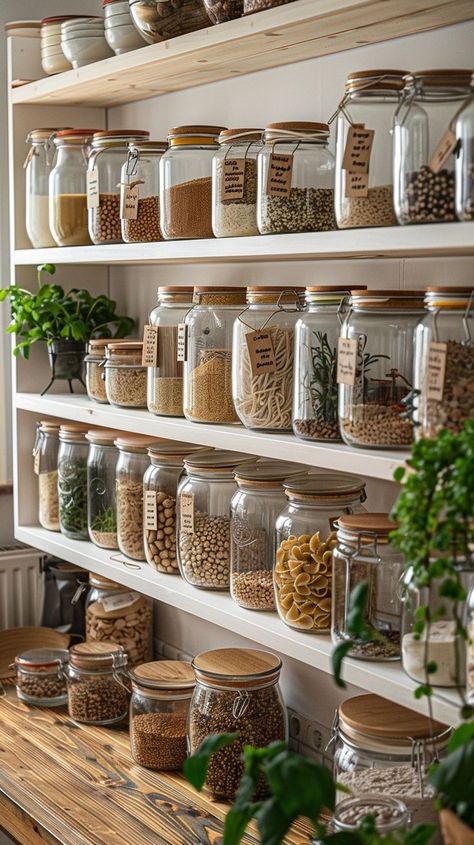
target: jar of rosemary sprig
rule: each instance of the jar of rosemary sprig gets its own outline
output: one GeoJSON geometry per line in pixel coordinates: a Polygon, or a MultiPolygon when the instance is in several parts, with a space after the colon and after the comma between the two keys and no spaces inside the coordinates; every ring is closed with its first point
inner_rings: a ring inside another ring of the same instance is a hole
{"type": "Polygon", "coordinates": [[[87,525],[87,470],[88,444],[86,438],[87,426],[76,423],[68,423],[61,426],[59,434],[60,444],[58,456],[58,491],[60,531],[68,538],[79,540],[89,540],[87,525]]]}
{"type": "Polygon", "coordinates": [[[102,430],[91,430],[87,433],[86,437],[90,445],[87,463],[88,511],[88,530],[90,538],[94,544],[101,548],[112,549],[118,549],[117,536],[117,524],[115,486],[115,472],[118,455],[118,451],[114,442],[120,432],[109,429],[102,430]]]}

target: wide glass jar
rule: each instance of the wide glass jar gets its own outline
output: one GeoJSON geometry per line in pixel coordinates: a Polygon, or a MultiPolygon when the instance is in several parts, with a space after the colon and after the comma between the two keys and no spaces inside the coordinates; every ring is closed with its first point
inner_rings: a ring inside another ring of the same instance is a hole
{"type": "Polygon", "coordinates": [[[423,315],[423,296],[420,291],[392,290],[352,291],[349,311],[341,328],[339,351],[339,423],[342,436],[347,445],[374,448],[405,448],[413,442],[413,395],[414,337],[415,329],[423,315]]]}
{"type": "Polygon", "coordinates": [[[233,471],[239,463],[253,459],[244,454],[225,450],[213,450],[194,453],[185,457],[184,462],[186,473],[180,480],[177,490],[177,539],[179,568],[182,576],[193,586],[216,590],[228,590],[230,579],[230,526],[229,511],[231,499],[236,489],[233,471]]]}
{"type": "Polygon", "coordinates": [[[115,488],[115,475],[118,453],[115,444],[115,439],[119,436],[119,432],[109,429],[90,430],[85,437],[90,445],[87,459],[88,519],[88,530],[91,541],[98,547],[108,549],[117,549],[117,522],[115,488]]]}
{"type": "Polygon", "coordinates": [[[232,336],[234,320],[245,305],[245,288],[209,287],[195,287],[193,297],[194,306],[185,318],[184,411],[186,418],[193,422],[230,424],[239,422],[232,399],[232,336]]]}
{"type": "Polygon", "coordinates": [[[129,144],[127,158],[122,167],[121,178],[121,224],[122,238],[125,243],[142,242],[154,242],[162,239],[159,223],[160,217],[159,164],[161,157],[167,148],[167,143],[163,141],[148,141],[138,143],[134,142],[129,144]]]}
{"type": "Polygon", "coordinates": [[[337,228],[334,213],[334,157],[328,148],[329,126],[323,123],[300,122],[270,123],[264,133],[264,146],[258,156],[258,178],[257,223],[260,234],[307,232],[331,230],[337,228]]]}
{"type": "Polygon", "coordinates": [[[373,817],[375,829],[380,835],[385,834],[389,835],[396,831],[402,831],[410,827],[410,813],[406,804],[400,800],[389,797],[381,796],[375,792],[366,794],[362,797],[355,798],[351,797],[343,799],[336,807],[331,822],[331,826],[336,833],[343,832],[355,832],[368,814],[373,817]]]}
{"type": "Polygon", "coordinates": [[[52,167],[54,155],[52,140],[57,130],[52,128],[30,130],[25,141],[31,145],[25,161],[25,182],[26,194],[25,217],[26,232],[33,248],[39,248],[52,247],[56,245],[49,227],[49,177],[52,167]]]}
{"type": "Polygon", "coordinates": [[[147,404],[149,412],[162,416],[183,416],[183,364],[182,355],[178,361],[178,333],[187,313],[192,307],[192,287],[170,286],[158,287],[158,304],[150,313],[149,324],[156,328],[157,340],[156,366],[149,366],[147,372],[147,404]]]}
{"type": "Polygon", "coordinates": [[[419,395],[415,402],[416,408],[415,416],[417,437],[436,438],[441,429],[447,429],[455,434],[459,434],[466,420],[474,417],[474,326],[473,309],[474,287],[428,287],[425,297],[425,317],[418,325],[415,334],[415,346],[414,387],[419,395]]]}
{"type": "Polygon", "coordinates": [[[401,98],[406,70],[367,70],[350,73],[346,82],[344,95],[336,113],[337,117],[335,193],[335,211],[338,228],[346,228],[386,226],[396,225],[396,219],[393,206],[392,139],[393,114],[401,98]]]}
{"type": "Polygon", "coordinates": [[[105,372],[104,368],[105,360],[105,350],[107,345],[111,342],[110,338],[91,339],[88,343],[87,354],[84,360],[85,365],[86,387],[89,398],[93,401],[105,404],[108,402],[105,385],[105,372]]]}
{"type": "Polygon", "coordinates": [[[86,245],[91,243],[88,228],[87,197],[87,164],[92,136],[97,130],[91,129],[74,129],[58,131],[54,137],[56,152],[55,164],[49,176],[49,226],[55,242],[59,246],[69,246],[86,245]]]}
{"type": "Polygon", "coordinates": [[[154,0],[129,0],[131,18],[136,28],[143,38],[149,44],[171,39],[181,35],[201,29],[209,25],[209,19],[202,3],[197,0],[184,0],[178,3],[171,0],[163,0],[159,3],[154,0]]]}
{"type": "MultiPolygon", "coordinates": [[[[251,649],[226,648],[205,652],[195,656],[192,664],[196,675],[196,685],[191,703],[188,732],[190,752],[194,753],[208,734],[238,732],[238,737],[233,743],[212,756],[207,772],[206,784],[215,799],[232,799],[237,791],[243,773],[242,752],[245,744],[261,748],[274,741],[285,741],[287,737],[287,715],[278,684],[282,663],[279,657],[270,653],[251,649]]],[[[264,783],[259,783],[255,798],[263,797],[266,791],[264,783]]]]}
{"type": "Polygon", "coordinates": [[[456,137],[453,131],[455,119],[471,90],[471,71],[452,69],[439,69],[409,73],[406,78],[401,103],[395,114],[393,138],[394,144],[394,207],[399,224],[419,223],[450,222],[455,221],[455,153],[457,146],[456,137]],[[447,131],[451,133],[445,148],[444,142],[447,131]]]}
{"type": "Polygon", "coordinates": [[[103,725],[115,724],[123,720],[128,713],[129,693],[127,686],[127,656],[122,646],[111,642],[83,642],[70,647],[67,679],[68,687],[68,715],[77,722],[88,724],[103,725]]]}
{"type": "Polygon", "coordinates": [[[79,540],[89,540],[87,524],[87,461],[89,444],[86,438],[87,426],[81,424],[67,423],[60,426],[59,437],[60,443],[58,455],[58,487],[59,519],[60,531],[68,538],[79,540]]]}
{"type": "Polygon", "coordinates": [[[86,643],[104,641],[116,643],[126,652],[129,666],[138,665],[151,659],[152,635],[152,607],[151,600],[141,594],[94,573],[90,573],[89,578],[90,589],[86,601],[86,643]]]}
{"type": "Polygon", "coordinates": [[[168,137],[169,147],[160,160],[160,226],[163,236],[166,240],[197,238],[209,238],[213,236],[212,225],[212,158],[218,147],[218,136],[224,127],[212,126],[181,126],[170,130],[168,137]]]}
{"type": "Polygon", "coordinates": [[[116,467],[117,538],[120,551],[132,559],[145,561],[145,554],[143,539],[143,476],[149,465],[148,449],[157,443],[158,439],[135,434],[123,434],[116,439],[115,444],[120,452],[116,467]]]}
{"type": "Polygon", "coordinates": [[[134,341],[118,342],[110,341],[106,346],[104,367],[106,395],[109,403],[117,407],[134,408],[147,408],[147,367],[142,365],[143,345],[142,341],[134,341]]]}
{"type": "Polygon", "coordinates": [[[454,132],[458,145],[455,161],[455,209],[458,220],[463,221],[469,221],[474,220],[474,73],[471,79],[471,94],[462,110],[454,119],[454,132]]]}
{"type": "Polygon", "coordinates": [[[363,622],[375,632],[373,639],[353,641],[350,656],[359,659],[377,661],[391,661],[400,659],[401,604],[399,584],[404,564],[403,556],[390,545],[389,534],[398,526],[383,513],[343,515],[336,520],[337,542],[333,552],[332,609],[332,621],[331,636],[334,644],[352,639],[349,630],[350,594],[361,582],[368,582],[368,600],[364,612],[363,622]]]}
{"type": "Polygon", "coordinates": [[[232,348],[232,396],[235,409],[242,423],[251,430],[277,431],[291,431],[292,421],[294,342],[294,328],[299,313],[304,307],[303,288],[261,287],[248,287],[247,292],[247,308],[240,312],[234,321],[232,348]]]}
{"type": "Polygon", "coordinates": [[[92,146],[88,161],[87,186],[88,226],[90,238],[94,244],[111,243],[121,243],[122,239],[120,214],[121,174],[122,167],[130,142],[144,140],[149,137],[149,132],[134,130],[104,130],[94,133],[92,140],[92,146]]]}
{"type": "Polygon", "coordinates": [[[363,504],[366,498],[364,481],[354,476],[330,473],[317,475],[299,475],[284,482],[284,489],[288,500],[276,519],[276,549],[274,575],[274,585],[276,606],[281,619],[291,628],[317,634],[327,633],[331,627],[332,566],[333,550],[336,544],[335,520],[342,514],[359,514],[365,511],[363,504]]]}
{"type": "Polygon", "coordinates": [[[53,531],[59,531],[58,472],[59,434],[60,424],[52,421],[42,421],[37,424],[36,433],[36,438],[32,453],[34,458],[34,469],[38,477],[38,521],[43,528],[53,531]]]}
{"type": "Polygon", "coordinates": [[[212,227],[215,237],[251,236],[258,235],[256,216],[257,202],[257,156],[262,146],[262,129],[228,129],[222,131],[219,136],[220,149],[214,154],[212,170],[212,227]]]}
{"type": "Polygon", "coordinates": [[[161,660],[137,666],[130,674],[132,685],[132,694],[130,706],[130,742],[133,759],[136,763],[149,769],[161,771],[181,771],[187,756],[187,723],[190,703],[195,683],[195,676],[191,664],[184,661],[161,660]]]}
{"type": "Polygon", "coordinates": [[[64,671],[68,660],[68,649],[36,648],[23,652],[15,657],[16,679],[16,694],[18,699],[30,705],[50,707],[61,706],[67,702],[67,689],[64,671]]]}

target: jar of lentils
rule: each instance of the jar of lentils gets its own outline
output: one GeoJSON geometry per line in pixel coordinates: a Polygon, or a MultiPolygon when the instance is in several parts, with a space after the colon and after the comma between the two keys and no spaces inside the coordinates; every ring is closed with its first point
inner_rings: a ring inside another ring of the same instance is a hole
{"type": "Polygon", "coordinates": [[[18,699],[30,705],[49,707],[61,706],[67,702],[67,691],[65,673],[68,657],[68,649],[42,648],[37,648],[26,651],[15,657],[16,681],[16,694],[18,699]]]}
{"type": "Polygon", "coordinates": [[[152,609],[151,600],[139,593],[94,573],[90,573],[89,578],[90,589],[86,601],[86,639],[88,643],[105,641],[115,643],[122,647],[127,654],[128,665],[135,666],[150,659],[152,642],[152,609]]]}
{"type": "Polygon", "coordinates": [[[115,440],[115,444],[119,451],[119,455],[116,467],[117,539],[119,550],[125,555],[133,559],[142,561],[146,560],[143,539],[143,477],[149,465],[148,449],[157,443],[159,439],[133,434],[122,434],[115,440]]]}
{"type": "Polygon", "coordinates": [[[38,521],[42,527],[52,531],[59,531],[58,474],[59,433],[60,424],[53,421],[42,421],[37,424],[35,444],[33,448],[34,469],[38,477],[38,521]]]}
{"type": "Polygon", "coordinates": [[[133,142],[129,144],[127,158],[122,167],[121,180],[121,218],[122,238],[126,243],[141,242],[154,242],[162,239],[160,227],[159,160],[167,148],[167,143],[163,141],[152,141],[148,140],[144,142],[133,142]]]}
{"type": "Polygon", "coordinates": [[[193,307],[192,298],[193,287],[163,286],[158,288],[158,304],[150,314],[149,324],[157,329],[157,345],[156,366],[149,366],[147,370],[147,405],[150,412],[160,416],[183,417],[183,357],[180,353],[178,361],[178,333],[189,310],[193,307]]]}
{"type": "Polygon", "coordinates": [[[111,549],[117,549],[117,522],[115,488],[115,475],[118,453],[114,442],[120,432],[110,429],[89,430],[85,438],[90,442],[87,463],[88,513],[88,530],[91,541],[100,548],[111,549]]]}
{"type": "Polygon", "coordinates": [[[106,359],[104,366],[106,395],[109,403],[117,407],[146,408],[147,404],[147,367],[142,365],[143,343],[139,341],[114,342],[112,341],[107,344],[105,352],[106,359]]]}
{"type": "Polygon", "coordinates": [[[212,224],[213,232],[216,237],[229,237],[258,235],[256,216],[257,202],[257,156],[262,146],[262,129],[228,129],[222,131],[219,136],[220,149],[215,153],[213,160],[213,178],[212,224]]]}
{"type": "Polygon", "coordinates": [[[69,663],[67,676],[68,696],[68,711],[71,718],[80,723],[100,725],[110,725],[122,721],[128,713],[129,693],[126,683],[128,679],[127,670],[127,656],[122,646],[111,642],[84,642],[72,646],[69,653],[69,663]]]}
{"type": "Polygon", "coordinates": [[[87,463],[89,444],[86,438],[87,426],[80,424],[68,423],[61,425],[59,433],[60,444],[58,454],[58,493],[60,530],[66,537],[77,540],[89,540],[87,522],[87,503],[88,499],[87,484],[87,463]]]}

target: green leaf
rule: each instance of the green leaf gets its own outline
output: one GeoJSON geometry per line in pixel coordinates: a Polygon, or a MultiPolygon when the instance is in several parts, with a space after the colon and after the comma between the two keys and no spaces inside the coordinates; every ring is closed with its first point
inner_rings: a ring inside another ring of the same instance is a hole
{"type": "Polygon", "coordinates": [[[474,736],[469,735],[465,741],[457,746],[430,774],[429,778],[430,782],[440,794],[443,802],[448,801],[451,806],[460,802],[466,802],[472,806],[474,795],[474,736]]]}
{"type": "Polygon", "coordinates": [[[404,467],[397,467],[394,472],[393,475],[394,481],[401,483],[405,475],[406,471],[404,467]]]}
{"type": "Polygon", "coordinates": [[[344,659],[351,650],[353,646],[353,641],[345,641],[338,644],[333,650],[331,656],[332,671],[335,683],[339,688],[346,689],[346,684],[342,678],[342,670],[344,659]]]}
{"type": "Polygon", "coordinates": [[[40,265],[37,266],[37,271],[40,275],[42,272],[46,272],[51,275],[55,275],[56,269],[55,265],[47,263],[44,264],[40,265]]]}
{"type": "Polygon", "coordinates": [[[222,748],[229,745],[237,739],[239,735],[238,733],[230,733],[228,734],[210,734],[201,744],[195,753],[186,760],[183,767],[184,775],[197,791],[201,791],[206,779],[209,762],[212,755],[222,748]]]}
{"type": "Polygon", "coordinates": [[[280,845],[294,820],[294,817],[289,817],[285,814],[280,805],[278,800],[274,797],[263,803],[256,814],[256,819],[261,839],[261,845],[280,845]]]}
{"type": "Polygon", "coordinates": [[[267,781],[274,796],[278,799],[280,807],[287,817],[306,816],[315,824],[323,807],[334,809],[336,792],[334,781],[330,772],[327,768],[308,758],[303,757],[290,751],[284,751],[279,754],[268,763],[264,762],[263,767],[267,781]]]}
{"type": "Polygon", "coordinates": [[[474,722],[468,722],[468,723],[461,725],[453,732],[448,745],[448,752],[450,753],[454,751],[459,747],[467,743],[472,738],[474,738],[474,722]]]}
{"type": "Polygon", "coordinates": [[[240,809],[231,808],[228,812],[225,819],[223,841],[222,845],[239,845],[245,833],[247,827],[250,822],[255,816],[260,806],[259,802],[254,804],[250,804],[240,809]]]}

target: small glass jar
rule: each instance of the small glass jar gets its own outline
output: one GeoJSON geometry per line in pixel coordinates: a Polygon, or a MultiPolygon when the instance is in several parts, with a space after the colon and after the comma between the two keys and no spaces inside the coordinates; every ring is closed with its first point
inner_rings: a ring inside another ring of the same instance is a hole
{"type": "Polygon", "coordinates": [[[374,661],[391,661],[400,659],[401,604],[399,584],[403,571],[404,561],[402,555],[391,546],[388,535],[398,526],[384,513],[341,515],[336,522],[337,542],[333,552],[332,605],[332,639],[334,644],[352,639],[348,629],[351,591],[362,582],[368,582],[368,600],[364,612],[364,623],[376,633],[377,638],[365,640],[354,640],[349,656],[360,659],[374,661]]]}
{"type": "Polygon", "coordinates": [[[129,692],[126,686],[127,678],[127,655],[121,646],[111,642],[81,642],[70,648],[67,680],[68,684],[68,711],[71,718],[80,723],[100,725],[110,725],[122,721],[128,713],[129,692]]]}
{"type": "Polygon", "coordinates": [[[454,125],[454,131],[458,146],[455,161],[455,209],[458,221],[474,221],[474,86],[474,73],[471,80],[471,94],[461,112],[453,119],[454,125]]]}
{"type": "Polygon", "coordinates": [[[88,530],[91,541],[100,548],[117,550],[117,523],[115,485],[115,476],[118,453],[114,442],[120,432],[109,429],[90,430],[85,437],[90,444],[88,453],[87,466],[88,510],[88,530]]]}
{"type": "Polygon", "coordinates": [[[149,132],[132,130],[104,130],[94,133],[92,140],[92,147],[88,162],[88,189],[87,196],[89,236],[94,244],[113,243],[122,243],[120,209],[120,195],[121,171],[129,143],[143,141],[149,137],[149,132]]]}
{"type": "Polygon", "coordinates": [[[233,471],[239,463],[254,459],[244,454],[225,450],[214,450],[194,453],[185,457],[184,462],[186,473],[179,482],[177,490],[177,537],[179,570],[186,581],[194,586],[214,590],[228,590],[230,579],[230,526],[229,511],[231,499],[236,489],[233,471]]]}
{"type": "Polygon", "coordinates": [[[195,287],[193,297],[194,306],[184,319],[186,329],[184,379],[184,415],[192,422],[229,424],[238,422],[232,398],[232,334],[234,320],[245,305],[245,288],[209,287],[195,287]]]}
{"type": "Polygon", "coordinates": [[[25,163],[25,182],[26,194],[25,217],[26,232],[33,248],[41,248],[52,247],[56,245],[49,226],[49,177],[52,167],[54,155],[54,149],[52,139],[58,130],[51,128],[30,130],[25,141],[31,145],[25,163]]]}
{"type": "MultiPolygon", "coordinates": [[[[261,748],[275,741],[285,741],[287,737],[287,714],[278,684],[282,663],[279,657],[270,653],[251,649],[226,648],[205,652],[196,656],[192,663],[196,676],[196,685],[191,703],[188,730],[190,752],[194,753],[208,734],[238,732],[238,738],[221,753],[213,755],[208,766],[206,784],[215,799],[233,799],[238,788],[243,772],[242,753],[244,746],[250,745],[261,748]]],[[[255,794],[257,799],[266,794],[264,785],[260,783],[255,794]]]]}
{"type": "Polygon", "coordinates": [[[65,675],[65,670],[68,660],[68,649],[36,648],[24,652],[15,657],[16,679],[16,694],[18,699],[28,704],[43,707],[54,707],[64,705],[67,701],[67,691],[65,675]]]}
{"type": "Polygon", "coordinates": [[[157,327],[158,337],[157,367],[147,367],[147,405],[150,412],[160,416],[183,416],[183,361],[178,359],[178,335],[179,325],[183,323],[187,313],[192,307],[192,287],[170,286],[158,287],[158,304],[151,313],[149,321],[150,325],[157,327]]]}
{"type": "Polygon", "coordinates": [[[423,296],[420,291],[390,290],[352,291],[349,311],[341,328],[341,338],[352,342],[352,363],[351,372],[344,382],[339,384],[339,423],[342,436],[347,445],[361,447],[397,449],[405,448],[413,442],[413,393],[414,335],[416,327],[423,315],[423,296]]]}
{"type": "Polygon", "coordinates": [[[104,365],[106,394],[108,402],[116,407],[133,408],[147,408],[147,367],[142,365],[143,341],[134,341],[118,342],[110,341],[106,346],[105,353],[106,360],[104,365]]]}
{"type": "Polygon", "coordinates": [[[87,426],[80,424],[68,423],[61,425],[59,432],[60,445],[58,455],[58,486],[59,518],[60,530],[66,537],[77,540],[89,540],[87,524],[87,461],[89,444],[86,438],[87,426]]]}
{"type": "Polygon", "coordinates": [[[447,429],[455,434],[460,433],[466,421],[474,416],[474,325],[472,304],[474,293],[474,287],[450,287],[428,287],[425,297],[425,316],[416,328],[415,345],[414,386],[417,394],[415,416],[417,437],[436,438],[441,429],[447,429]]]}
{"type": "Polygon", "coordinates": [[[257,223],[260,234],[269,234],[326,231],[337,228],[334,213],[334,157],[328,148],[329,126],[323,123],[294,122],[268,124],[264,134],[264,145],[258,156],[258,178],[257,223]]]}
{"type": "Polygon", "coordinates": [[[393,206],[392,143],[392,129],[394,112],[400,102],[406,70],[366,70],[349,74],[346,82],[345,93],[336,113],[337,117],[335,190],[335,212],[338,228],[391,226],[397,223],[393,206]],[[371,144],[367,173],[367,156],[356,153],[359,147],[371,144]],[[365,134],[362,138],[356,134],[358,128],[364,131],[371,130],[375,133],[370,140],[365,134]]]}
{"type": "Polygon", "coordinates": [[[190,703],[195,683],[195,676],[191,664],[183,661],[160,660],[136,667],[130,674],[132,685],[132,694],[130,708],[130,740],[132,756],[136,763],[149,769],[160,771],[181,771],[187,756],[187,722],[190,703]]]}
{"type": "Polygon", "coordinates": [[[167,148],[167,143],[163,141],[148,141],[138,143],[134,142],[129,144],[127,159],[122,167],[121,178],[122,201],[121,216],[121,226],[122,238],[125,243],[144,242],[154,242],[162,240],[159,222],[160,218],[159,164],[161,157],[167,148]]]}
{"type": "Polygon", "coordinates": [[[94,573],[89,573],[90,588],[86,601],[86,643],[105,641],[118,644],[126,653],[129,666],[136,666],[151,659],[152,633],[152,609],[151,600],[141,594],[94,573]]]}
{"type": "Polygon", "coordinates": [[[90,129],[75,129],[58,131],[54,137],[56,152],[55,164],[49,176],[49,227],[57,246],[68,246],[87,245],[91,243],[88,228],[87,197],[87,163],[92,135],[98,130],[90,129]]]}
{"type": "Polygon", "coordinates": [[[182,126],[170,130],[168,137],[169,148],[160,160],[160,229],[166,240],[213,237],[212,224],[212,162],[213,156],[218,147],[218,136],[224,127],[212,126],[182,126]]]}
{"type": "Polygon", "coordinates": [[[124,434],[116,439],[115,444],[120,452],[116,467],[117,538],[119,548],[122,553],[133,559],[142,561],[146,560],[143,539],[143,477],[149,465],[148,449],[157,443],[158,439],[139,435],[124,434]]]}
{"type": "Polygon", "coordinates": [[[342,514],[359,514],[365,511],[363,504],[366,498],[364,481],[354,476],[342,474],[298,475],[284,482],[284,488],[288,501],[277,517],[275,525],[276,533],[276,549],[274,575],[274,585],[276,605],[280,617],[289,627],[315,634],[328,633],[331,625],[332,569],[333,550],[336,544],[335,520],[342,514]]]}
{"type": "Polygon", "coordinates": [[[406,76],[401,103],[395,114],[393,138],[394,152],[394,205],[399,224],[449,222],[455,221],[455,146],[444,162],[437,162],[435,152],[443,136],[448,130],[453,131],[454,119],[471,91],[471,71],[452,69],[412,72],[406,76]]]}
{"type": "MultiPolygon", "coordinates": [[[[257,156],[262,146],[262,129],[228,129],[222,131],[219,136],[220,149],[214,154],[212,172],[212,227],[215,237],[229,237],[258,235],[256,216],[257,202],[257,156]]],[[[218,0],[217,6],[222,0],[218,0]]]]}
{"type": "Polygon", "coordinates": [[[105,372],[104,368],[105,360],[105,350],[107,345],[111,342],[111,338],[102,338],[90,340],[88,344],[87,354],[84,360],[85,366],[86,386],[88,397],[92,400],[104,404],[108,404],[105,385],[105,372]]]}
{"type": "Polygon", "coordinates": [[[251,430],[275,431],[291,431],[292,423],[294,341],[294,328],[299,313],[303,308],[303,288],[263,287],[248,287],[247,292],[247,308],[239,313],[234,322],[232,349],[232,396],[235,409],[242,423],[251,430]]]}
{"type": "Polygon", "coordinates": [[[52,421],[41,421],[36,427],[36,438],[32,453],[34,458],[34,469],[38,477],[38,521],[43,528],[53,531],[59,531],[58,472],[59,436],[60,424],[52,421]]]}
{"type": "Polygon", "coordinates": [[[336,833],[343,832],[355,832],[366,817],[370,815],[373,819],[375,828],[379,835],[385,834],[389,835],[396,831],[401,831],[410,827],[411,816],[407,806],[404,802],[394,798],[382,796],[376,792],[366,794],[362,797],[344,799],[336,807],[331,822],[331,826],[336,833]]]}

